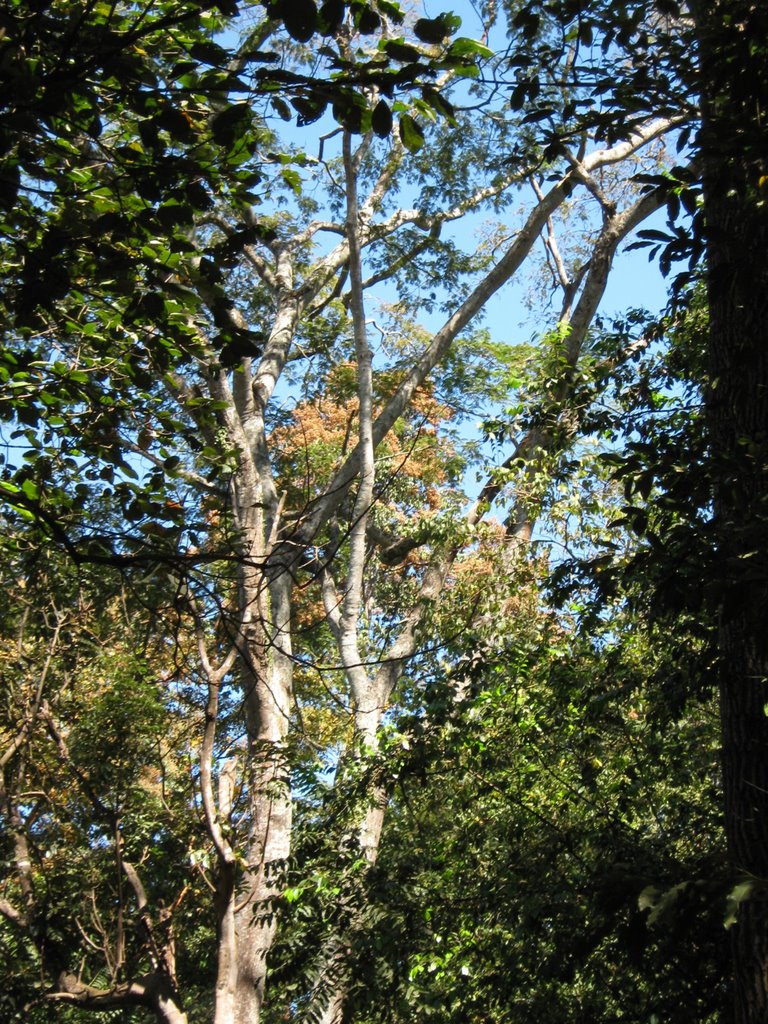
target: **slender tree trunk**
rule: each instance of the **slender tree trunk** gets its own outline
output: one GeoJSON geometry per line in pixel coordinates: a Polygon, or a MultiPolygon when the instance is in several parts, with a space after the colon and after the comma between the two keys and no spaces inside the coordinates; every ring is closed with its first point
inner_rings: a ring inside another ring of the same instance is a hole
{"type": "Polygon", "coordinates": [[[750,896],[741,902],[732,937],[736,1024],[763,1024],[768,1018],[768,687],[768,337],[768,148],[765,119],[768,112],[768,77],[766,73],[768,17],[764,4],[749,0],[694,3],[700,47],[704,117],[700,146],[704,175],[710,335],[708,349],[709,390],[707,402],[713,453],[715,514],[720,615],[719,634],[724,812],[729,853],[736,880],[752,882],[750,896]]]}
{"type": "MultiPolygon", "coordinates": [[[[367,520],[373,502],[375,479],[375,445],[373,427],[372,355],[367,339],[359,230],[360,219],[357,193],[359,164],[365,144],[354,154],[350,133],[345,131],[343,145],[347,208],[346,229],[350,256],[351,308],[356,349],[359,409],[358,441],[359,457],[359,485],[354,507],[349,542],[349,565],[344,595],[339,604],[329,573],[324,574],[324,598],[329,624],[337,640],[340,658],[348,680],[354,708],[353,760],[359,764],[376,752],[378,732],[390,690],[376,676],[370,677],[358,643],[358,632],[362,600],[367,541],[367,520]]],[[[344,931],[331,937],[321,956],[321,975],[312,996],[312,1006],[319,1024],[340,1024],[351,978],[349,938],[354,932],[363,909],[359,905],[344,931]]],[[[349,836],[370,867],[375,863],[383,825],[386,794],[374,786],[361,816],[349,836]]],[[[354,891],[349,893],[350,903],[363,902],[364,874],[353,882],[354,891]]]]}
{"type": "MultiPolygon", "coordinates": [[[[341,1024],[352,978],[352,953],[350,941],[362,923],[365,907],[367,874],[376,863],[383,829],[388,796],[385,786],[374,782],[365,794],[365,806],[360,808],[359,817],[347,839],[363,856],[366,866],[352,882],[352,889],[345,894],[353,909],[345,931],[331,936],[321,955],[320,974],[313,995],[313,1006],[318,1024],[341,1024]]],[[[382,694],[376,696],[375,680],[370,682],[369,701],[355,708],[355,737],[353,742],[357,757],[363,762],[375,754],[378,744],[378,731],[383,717],[385,700],[382,694]]]]}

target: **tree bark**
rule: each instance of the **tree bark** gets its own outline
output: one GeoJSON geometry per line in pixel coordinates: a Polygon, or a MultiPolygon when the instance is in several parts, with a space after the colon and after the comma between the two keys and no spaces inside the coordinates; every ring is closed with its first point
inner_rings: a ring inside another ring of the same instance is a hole
{"type": "Polygon", "coordinates": [[[172,980],[166,974],[154,974],[115,986],[107,990],[102,990],[86,985],[73,975],[64,974],[59,977],[59,990],[46,996],[49,1002],[71,1005],[83,1010],[101,1012],[109,1009],[142,1006],[153,1011],[159,1024],[187,1024],[188,1018],[181,1006],[178,993],[172,980]]]}
{"type": "MultiPolygon", "coordinates": [[[[202,639],[199,653],[209,681],[206,740],[201,759],[201,779],[208,830],[217,853],[217,889],[218,967],[214,1024],[258,1024],[263,1003],[268,954],[276,932],[275,900],[280,894],[283,870],[290,850],[292,808],[285,748],[292,704],[291,577],[273,551],[281,513],[267,450],[264,410],[285,357],[298,308],[293,300],[281,302],[269,346],[269,363],[254,375],[250,360],[245,360],[230,385],[224,370],[211,379],[211,395],[223,403],[222,418],[230,444],[238,453],[238,467],[231,489],[233,517],[238,539],[237,611],[232,628],[233,648],[221,668],[212,669],[202,639]],[[243,779],[248,806],[247,831],[231,844],[222,827],[230,827],[234,784],[220,774],[218,808],[214,807],[212,776],[219,687],[237,660],[246,742],[243,779]]],[[[284,290],[290,292],[292,281],[286,267],[280,264],[284,290]]]]}
{"type": "Polygon", "coordinates": [[[240,648],[240,675],[247,741],[246,779],[249,807],[248,832],[244,842],[244,863],[240,883],[232,892],[225,919],[234,943],[231,983],[226,998],[229,1009],[228,1024],[258,1024],[263,1003],[268,954],[276,932],[275,901],[280,892],[282,875],[290,850],[292,810],[285,745],[290,719],[292,696],[292,668],[290,634],[290,608],[291,578],[281,567],[270,564],[270,536],[279,513],[273,506],[271,490],[262,478],[259,488],[246,489],[241,506],[242,519],[255,518],[247,533],[251,542],[240,571],[240,597],[243,620],[243,633],[240,648]],[[262,515],[262,505],[267,505],[267,515],[262,515]]]}
{"type": "Polygon", "coordinates": [[[737,920],[731,929],[736,1024],[756,1024],[768,1020],[768,688],[768,548],[765,544],[768,506],[768,205],[765,114],[768,109],[768,78],[766,74],[768,15],[763,5],[749,0],[693,4],[700,50],[703,125],[699,141],[704,177],[709,317],[707,410],[712,447],[718,600],[724,814],[729,854],[736,881],[751,882],[749,896],[740,903],[737,920]]]}

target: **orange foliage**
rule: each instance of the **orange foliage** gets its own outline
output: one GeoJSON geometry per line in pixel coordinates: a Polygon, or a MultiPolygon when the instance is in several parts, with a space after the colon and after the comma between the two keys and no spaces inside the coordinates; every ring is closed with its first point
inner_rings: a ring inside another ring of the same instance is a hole
{"type": "MultiPolygon", "coordinates": [[[[355,363],[347,362],[338,365],[327,376],[324,388],[315,396],[298,404],[292,413],[290,423],[278,427],[271,433],[271,443],[283,464],[284,489],[303,488],[305,500],[314,491],[322,487],[356,443],[359,402],[356,395],[355,363]]],[[[406,419],[399,421],[377,451],[378,473],[380,479],[421,485],[418,500],[430,510],[439,509],[441,502],[439,487],[447,478],[445,463],[453,454],[453,445],[438,436],[438,427],[452,417],[452,411],[433,397],[431,386],[427,385],[417,391],[406,419]]],[[[377,416],[384,402],[393,394],[400,382],[401,375],[391,370],[375,375],[378,403],[373,413],[377,416]]]]}

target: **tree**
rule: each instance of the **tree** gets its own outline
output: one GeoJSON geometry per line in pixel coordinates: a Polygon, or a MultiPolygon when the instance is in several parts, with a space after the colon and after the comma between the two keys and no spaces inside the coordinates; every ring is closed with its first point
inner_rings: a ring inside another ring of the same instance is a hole
{"type": "MultiPolygon", "coordinates": [[[[172,661],[148,630],[147,609],[134,604],[118,580],[105,580],[92,570],[79,571],[58,557],[43,558],[35,545],[5,545],[3,591],[4,609],[2,763],[3,859],[15,868],[5,879],[2,905],[4,941],[15,954],[8,965],[5,1010],[9,1018],[41,1020],[51,981],[61,1005],[82,1005],[96,1011],[122,1006],[150,1007],[161,1021],[183,1020],[176,980],[175,919],[190,884],[184,865],[185,848],[196,848],[189,813],[180,717],[160,679],[172,661]],[[158,869],[148,882],[141,866],[152,846],[158,869]],[[79,964],[72,958],[72,932],[82,935],[79,964]]],[[[145,580],[146,593],[157,615],[165,604],[160,588],[145,580]]]]}
{"type": "Polygon", "coordinates": [[[766,93],[763,76],[754,74],[764,63],[765,13],[759,5],[738,2],[691,6],[699,45],[703,118],[698,144],[703,176],[709,317],[707,358],[710,386],[707,398],[709,430],[712,443],[717,577],[722,589],[719,601],[720,694],[723,735],[724,810],[731,862],[745,894],[733,934],[736,1021],[762,1021],[768,1011],[768,942],[764,910],[764,881],[768,874],[768,837],[765,833],[766,760],[764,753],[768,726],[765,711],[766,647],[764,621],[766,566],[763,540],[766,497],[766,426],[768,422],[766,360],[764,343],[768,265],[765,254],[766,206],[763,191],[766,179],[766,151],[761,125],[766,93]]]}
{"type": "MultiPolygon", "coordinates": [[[[653,76],[644,85],[632,75],[643,103],[654,102],[672,83],[701,98],[701,127],[694,141],[694,179],[681,177],[670,202],[673,215],[682,201],[689,212],[698,209],[689,238],[677,228],[660,255],[667,268],[676,258],[705,259],[709,319],[702,331],[707,415],[705,475],[695,468],[693,486],[714,516],[699,530],[697,543],[708,573],[699,583],[717,611],[719,624],[717,673],[722,724],[723,809],[739,914],[731,926],[736,1021],[760,1021],[766,1014],[766,943],[761,905],[767,844],[763,823],[765,716],[764,709],[765,649],[762,619],[764,570],[761,542],[765,496],[765,359],[760,343],[763,330],[766,263],[763,255],[765,148],[760,125],[766,98],[763,77],[756,70],[764,64],[765,17],[759,5],[748,3],[692,4],[687,13],[678,4],[666,5],[660,12],[688,44],[694,61],[679,60],[679,51],[669,48],[669,32],[660,32],[651,49],[655,64],[653,76]],[[699,203],[697,179],[703,188],[699,203]]],[[[678,284],[690,278],[691,272],[678,276],[678,284]]]]}
{"type": "MultiPolygon", "coordinates": [[[[623,483],[635,488],[634,472],[614,449],[609,466],[579,455],[580,471],[563,471],[562,492],[544,516],[544,534],[595,557],[596,580],[607,594],[590,615],[588,596],[574,593],[559,616],[541,606],[542,578],[550,573],[543,557],[511,563],[500,528],[480,535],[475,550],[454,565],[455,584],[431,623],[430,638],[446,637],[436,656],[424,651],[416,669],[406,670],[400,716],[391,722],[377,770],[390,780],[391,802],[377,864],[357,898],[344,935],[352,962],[349,1013],[357,1019],[444,1018],[574,1020],[620,1017],[715,1020],[729,1008],[725,899],[729,887],[719,809],[718,720],[715,696],[702,677],[713,669],[713,623],[701,603],[700,560],[681,565],[682,545],[694,533],[684,514],[701,512],[678,468],[699,446],[700,325],[679,329],[668,361],[638,344],[632,361],[594,388],[590,430],[639,434],[636,457],[646,444],[660,460],[641,469],[659,481],[628,509],[623,483]],[[668,387],[691,357],[688,373],[697,382],[684,399],[668,387]],[[610,590],[604,545],[610,539],[623,583],[610,590]],[[456,621],[469,604],[475,613],[466,634],[456,632],[456,621]],[[650,568],[668,577],[665,616],[659,607],[663,580],[651,578],[650,568]],[[624,528],[606,525],[624,510],[624,528]],[[610,479],[617,462],[624,474],[621,482],[610,479]],[[458,682],[465,699],[454,700],[458,682]]],[[[340,915],[334,890],[355,867],[328,840],[328,795],[300,807],[296,853],[301,867],[291,878],[290,915],[278,947],[275,986],[288,989],[277,1006],[288,1004],[297,973],[340,915]]],[[[603,359],[620,338],[602,338],[603,359]]],[[[649,333],[644,319],[635,326],[641,339],[649,333]]]]}

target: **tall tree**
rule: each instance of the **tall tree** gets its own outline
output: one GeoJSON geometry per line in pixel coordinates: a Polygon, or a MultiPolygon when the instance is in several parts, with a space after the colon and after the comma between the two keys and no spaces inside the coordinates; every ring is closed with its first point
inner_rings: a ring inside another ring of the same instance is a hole
{"type": "Polygon", "coordinates": [[[719,668],[722,724],[724,809],[731,860],[743,898],[732,932],[734,958],[735,1018],[738,1023],[764,1021],[768,1013],[768,916],[766,910],[768,870],[768,716],[766,710],[768,659],[765,612],[768,601],[768,559],[765,542],[768,505],[768,356],[765,340],[768,311],[768,201],[768,148],[765,133],[768,16],[763,5],[739,0],[691,4],[699,44],[703,119],[698,145],[703,174],[709,317],[707,357],[710,382],[707,405],[713,454],[716,577],[720,585],[719,668]]]}

